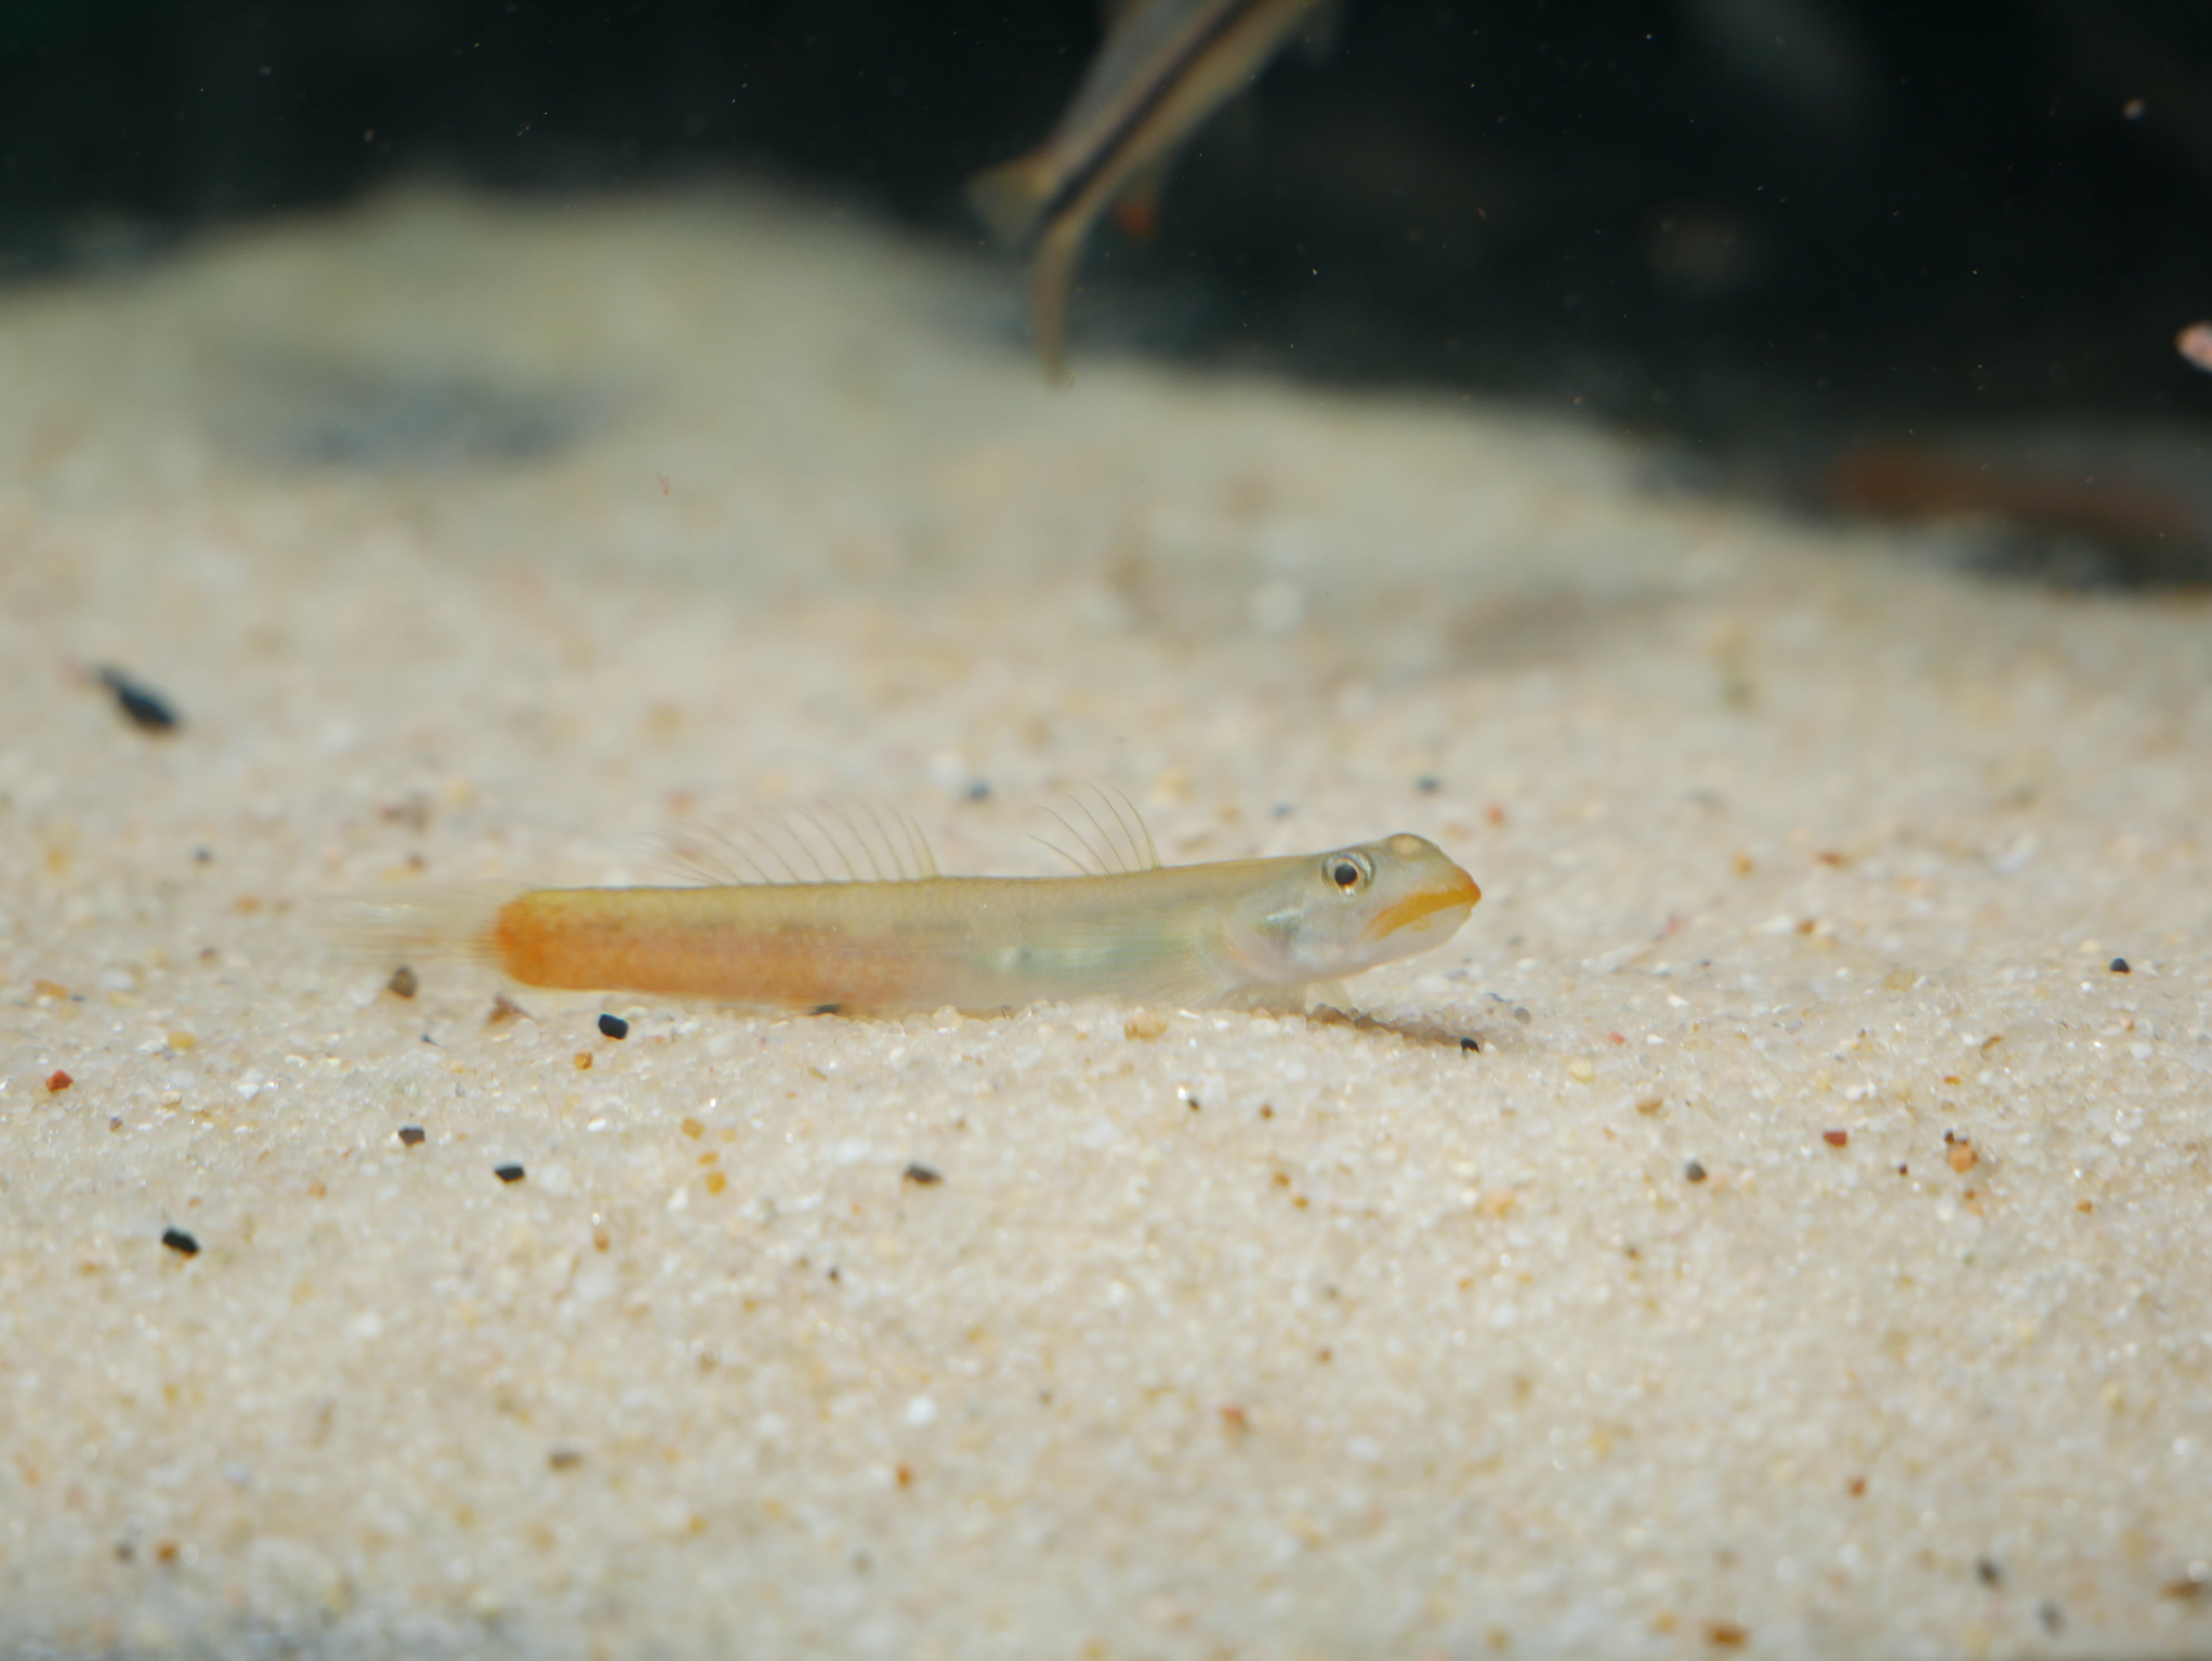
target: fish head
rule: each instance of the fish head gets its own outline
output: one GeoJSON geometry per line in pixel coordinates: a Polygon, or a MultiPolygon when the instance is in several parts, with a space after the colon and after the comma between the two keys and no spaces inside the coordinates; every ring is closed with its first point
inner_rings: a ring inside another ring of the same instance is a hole
{"type": "Polygon", "coordinates": [[[1465,922],[1481,894],[1473,879],[1431,841],[1409,834],[1401,834],[1298,861],[1280,861],[1284,870],[1241,905],[1228,930],[1229,948],[1245,973],[1270,984],[1289,985],[1340,978],[1433,948],[1449,940],[1465,922]]]}

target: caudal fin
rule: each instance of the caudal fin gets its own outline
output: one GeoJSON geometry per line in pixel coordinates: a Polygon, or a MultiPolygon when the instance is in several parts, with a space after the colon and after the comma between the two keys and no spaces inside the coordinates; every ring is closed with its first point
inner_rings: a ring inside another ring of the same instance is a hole
{"type": "Polygon", "coordinates": [[[970,179],[966,194],[973,209],[998,241],[1017,252],[1025,250],[1033,240],[1053,191],[1051,161],[1042,153],[1036,153],[985,170],[970,179]]]}
{"type": "Polygon", "coordinates": [[[500,967],[495,927],[501,909],[521,891],[518,884],[483,882],[410,884],[398,893],[344,896],[323,908],[325,931],[342,954],[368,968],[393,969],[434,961],[462,961],[496,970],[500,967]]]}

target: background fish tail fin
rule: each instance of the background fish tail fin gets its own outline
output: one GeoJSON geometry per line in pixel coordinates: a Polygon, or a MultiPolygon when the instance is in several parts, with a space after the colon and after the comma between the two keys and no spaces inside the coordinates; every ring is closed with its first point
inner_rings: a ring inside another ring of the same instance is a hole
{"type": "Polygon", "coordinates": [[[1017,252],[1026,249],[1034,238],[1053,192],[1054,179],[1050,160],[1043,153],[1035,153],[988,169],[975,175],[966,186],[969,202],[996,240],[1017,252]]]}

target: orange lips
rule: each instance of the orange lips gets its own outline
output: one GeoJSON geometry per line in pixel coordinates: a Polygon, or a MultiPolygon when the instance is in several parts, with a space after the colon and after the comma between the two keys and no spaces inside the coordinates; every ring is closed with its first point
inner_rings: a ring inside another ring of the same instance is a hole
{"type": "Polygon", "coordinates": [[[1381,939],[1446,909],[1469,909],[1480,899],[1480,889],[1466,873],[1455,867],[1451,868],[1454,882],[1411,896],[1380,911],[1364,931],[1370,939],[1381,939]]]}

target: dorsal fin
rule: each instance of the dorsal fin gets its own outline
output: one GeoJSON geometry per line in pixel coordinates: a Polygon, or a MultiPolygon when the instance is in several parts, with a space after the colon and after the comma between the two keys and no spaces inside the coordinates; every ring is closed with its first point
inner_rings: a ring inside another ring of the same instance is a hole
{"type": "Polygon", "coordinates": [[[667,836],[663,843],[663,855],[685,873],[709,885],[913,881],[933,879],[939,873],[926,837],[908,814],[881,800],[864,794],[838,794],[789,802],[761,805],[712,821],[686,824],[667,836]]]}
{"type": "Polygon", "coordinates": [[[1032,838],[1052,850],[1083,874],[1097,876],[1136,873],[1159,868],[1160,863],[1153,840],[1139,812],[1121,791],[1092,785],[1062,792],[1074,811],[1075,818],[1048,806],[1042,810],[1058,824],[1066,842],[1047,834],[1035,834],[1032,838]]]}

